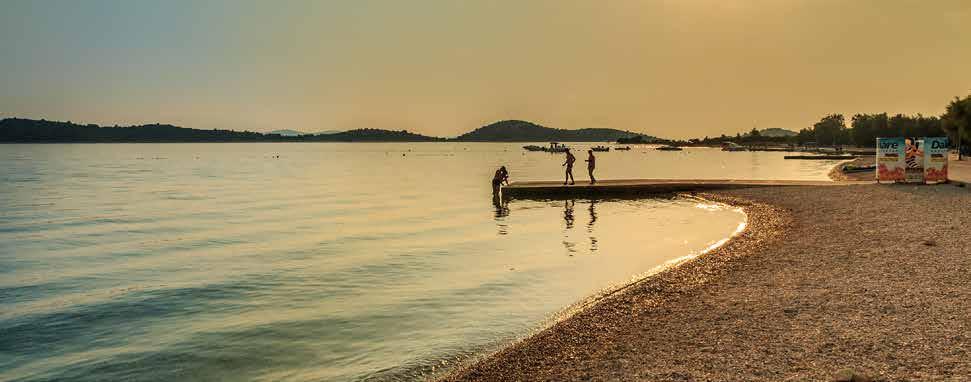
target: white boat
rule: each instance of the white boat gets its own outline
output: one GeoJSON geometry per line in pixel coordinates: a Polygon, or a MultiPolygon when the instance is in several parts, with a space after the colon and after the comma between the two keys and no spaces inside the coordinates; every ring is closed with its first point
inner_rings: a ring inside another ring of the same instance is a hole
{"type": "Polygon", "coordinates": [[[747,151],[747,148],[743,146],[737,144],[733,142],[726,142],[722,144],[722,151],[747,151]]]}
{"type": "Polygon", "coordinates": [[[680,147],[674,146],[660,146],[662,147],[657,147],[656,150],[663,151],[680,151],[684,150],[680,147]]]}

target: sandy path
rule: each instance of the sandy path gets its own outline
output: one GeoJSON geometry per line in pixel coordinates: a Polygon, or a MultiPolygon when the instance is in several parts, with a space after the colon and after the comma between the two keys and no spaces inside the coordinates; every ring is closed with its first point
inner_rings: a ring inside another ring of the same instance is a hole
{"type": "Polygon", "coordinates": [[[837,372],[848,367],[883,380],[971,380],[971,191],[951,186],[868,186],[727,190],[708,197],[744,206],[750,214],[750,228],[724,246],[693,261],[643,281],[542,332],[472,366],[447,376],[444,380],[546,380],[775,381],[832,380],[837,372]]]}

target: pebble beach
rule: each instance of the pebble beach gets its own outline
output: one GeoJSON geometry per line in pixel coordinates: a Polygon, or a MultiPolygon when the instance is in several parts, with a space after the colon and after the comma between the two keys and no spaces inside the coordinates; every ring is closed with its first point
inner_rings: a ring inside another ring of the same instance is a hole
{"type": "Polygon", "coordinates": [[[872,184],[840,187],[794,187],[732,190],[707,193],[697,196],[742,207],[748,215],[748,228],[724,245],[678,267],[671,268],[604,297],[587,308],[526,339],[440,378],[445,381],[542,380],[772,381],[924,381],[966,381],[971,377],[971,191],[950,185],[925,186],[872,184]]]}

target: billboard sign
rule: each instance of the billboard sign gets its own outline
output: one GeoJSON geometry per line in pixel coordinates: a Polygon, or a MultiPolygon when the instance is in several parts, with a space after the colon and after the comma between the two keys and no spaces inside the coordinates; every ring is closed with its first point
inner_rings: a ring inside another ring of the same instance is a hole
{"type": "Polygon", "coordinates": [[[947,171],[948,139],[945,137],[928,137],[923,139],[924,145],[923,144],[924,159],[923,163],[924,175],[924,181],[929,182],[945,182],[947,179],[947,171]]]}
{"type": "Polygon", "coordinates": [[[905,152],[906,144],[904,138],[877,138],[877,149],[876,154],[877,170],[876,174],[878,182],[901,182],[905,180],[906,163],[905,162],[905,152]]]}

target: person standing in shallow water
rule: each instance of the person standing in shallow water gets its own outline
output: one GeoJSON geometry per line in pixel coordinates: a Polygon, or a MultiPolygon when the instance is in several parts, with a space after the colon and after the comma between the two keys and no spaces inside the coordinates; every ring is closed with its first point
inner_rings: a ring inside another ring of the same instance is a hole
{"type": "Polygon", "coordinates": [[[501,166],[495,173],[494,177],[492,181],[493,192],[496,197],[499,193],[503,184],[508,185],[508,172],[505,167],[506,166],[501,166]]]}
{"type": "Polygon", "coordinates": [[[563,184],[566,185],[569,180],[571,185],[575,183],[572,171],[573,165],[576,160],[575,156],[571,152],[568,148],[565,152],[566,154],[566,160],[563,166],[566,166],[565,175],[565,180],[563,184]]]}
{"type": "Polygon", "coordinates": [[[588,171],[590,179],[590,183],[593,184],[597,182],[593,174],[596,164],[596,159],[593,153],[593,150],[588,150],[588,159],[584,161],[588,162],[588,171]]]}

